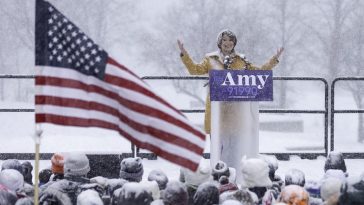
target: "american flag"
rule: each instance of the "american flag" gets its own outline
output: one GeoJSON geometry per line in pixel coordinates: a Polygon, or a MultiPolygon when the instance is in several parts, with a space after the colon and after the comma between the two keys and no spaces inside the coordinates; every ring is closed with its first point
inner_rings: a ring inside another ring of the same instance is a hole
{"type": "Polygon", "coordinates": [[[66,126],[91,127],[96,127],[115,130],[140,148],[147,149],[172,162],[195,171],[201,159],[205,142],[205,134],[175,108],[152,92],[148,85],[144,83],[141,79],[127,68],[110,57],[107,52],[97,45],[74,24],[49,3],[42,0],[36,0],[36,28],[35,32],[36,54],[36,73],[35,118],[37,124],[48,123],[66,126]]]}

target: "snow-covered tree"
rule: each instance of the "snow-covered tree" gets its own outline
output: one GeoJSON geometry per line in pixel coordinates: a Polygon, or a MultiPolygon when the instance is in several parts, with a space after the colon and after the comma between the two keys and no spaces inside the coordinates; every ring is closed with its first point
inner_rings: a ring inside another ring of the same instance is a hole
{"type": "MultiPolygon", "coordinates": [[[[307,59],[306,55],[308,52],[306,44],[307,41],[304,28],[301,23],[302,16],[302,7],[306,5],[304,1],[275,0],[273,1],[268,1],[268,5],[273,6],[268,15],[268,22],[271,26],[271,36],[273,42],[284,47],[285,49],[284,56],[280,59],[279,68],[274,70],[275,76],[297,76],[302,75],[302,64],[304,64],[307,59]]],[[[279,104],[282,108],[286,107],[287,99],[287,93],[288,89],[286,81],[279,81],[279,90],[279,104]]]]}
{"type": "MultiPolygon", "coordinates": [[[[355,76],[364,77],[364,24],[363,20],[364,16],[363,12],[361,12],[364,8],[363,2],[361,2],[357,5],[358,9],[354,13],[352,20],[351,26],[351,31],[346,34],[345,48],[351,52],[346,52],[344,56],[345,62],[344,67],[351,76],[355,76]]],[[[364,105],[364,81],[353,81],[347,83],[348,89],[352,93],[357,106],[359,109],[363,109],[364,105]]],[[[358,113],[358,142],[364,143],[364,113],[358,113]]]]}
{"type": "Polygon", "coordinates": [[[310,3],[310,7],[312,11],[308,17],[302,21],[304,24],[316,38],[315,43],[320,45],[319,49],[316,45],[311,52],[312,55],[317,57],[317,59],[323,58],[325,61],[318,60],[321,70],[325,71],[323,75],[327,79],[330,84],[333,79],[340,75],[345,73],[343,66],[345,52],[350,52],[344,48],[345,37],[344,37],[346,33],[350,32],[350,17],[356,9],[359,1],[355,0],[351,1],[333,0],[316,1],[312,0],[310,3]]]}

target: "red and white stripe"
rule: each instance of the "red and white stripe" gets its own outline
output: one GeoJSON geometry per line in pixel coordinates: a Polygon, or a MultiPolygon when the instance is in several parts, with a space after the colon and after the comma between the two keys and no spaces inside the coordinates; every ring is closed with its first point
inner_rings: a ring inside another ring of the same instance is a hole
{"type": "Polygon", "coordinates": [[[72,69],[47,66],[38,66],[36,70],[39,71],[36,76],[36,123],[49,123],[69,126],[92,127],[98,127],[115,130],[139,147],[150,150],[159,156],[189,169],[196,170],[201,159],[205,142],[205,135],[200,129],[193,125],[175,108],[153,93],[147,85],[138,77],[122,65],[109,58],[106,68],[105,76],[103,81],[92,76],[85,75],[72,69]]]}

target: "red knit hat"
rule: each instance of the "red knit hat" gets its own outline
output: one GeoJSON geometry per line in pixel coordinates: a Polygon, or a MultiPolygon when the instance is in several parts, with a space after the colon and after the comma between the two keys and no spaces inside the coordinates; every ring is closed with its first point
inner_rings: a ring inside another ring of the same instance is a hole
{"type": "Polygon", "coordinates": [[[52,156],[51,161],[52,165],[51,169],[54,174],[64,174],[64,167],[63,169],[64,163],[64,159],[63,155],[59,153],[56,153],[52,156]]]}

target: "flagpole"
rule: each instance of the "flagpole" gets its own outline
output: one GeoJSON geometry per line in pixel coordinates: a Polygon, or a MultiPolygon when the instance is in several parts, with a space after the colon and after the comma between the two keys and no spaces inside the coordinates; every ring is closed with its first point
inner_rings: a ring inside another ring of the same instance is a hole
{"type": "Polygon", "coordinates": [[[35,142],[35,175],[34,192],[34,205],[38,205],[39,204],[38,199],[39,201],[39,190],[38,186],[39,182],[39,162],[40,144],[41,139],[42,131],[39,127],[37,128],[36,129],[34,138],[35,142]]]}

